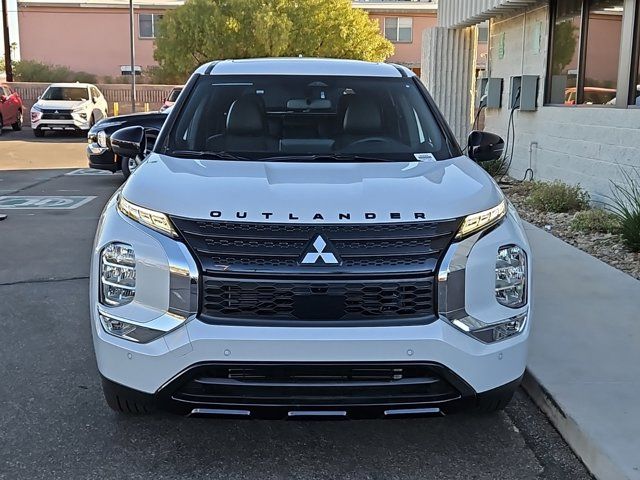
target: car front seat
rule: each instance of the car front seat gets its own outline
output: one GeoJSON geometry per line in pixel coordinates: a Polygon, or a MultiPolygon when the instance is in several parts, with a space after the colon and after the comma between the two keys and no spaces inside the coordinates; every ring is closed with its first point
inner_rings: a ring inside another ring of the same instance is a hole
{"type": "Polygon", "coordinates": [[[246,152],[267,150],[269,141],[268,136],[264,103],[262,98],[256,95],[246,95],[239,98],[232,103],[227,116],[225,134],[211,137],[207,140],[207,149],[213,151],[232,151],[246,152]]]}

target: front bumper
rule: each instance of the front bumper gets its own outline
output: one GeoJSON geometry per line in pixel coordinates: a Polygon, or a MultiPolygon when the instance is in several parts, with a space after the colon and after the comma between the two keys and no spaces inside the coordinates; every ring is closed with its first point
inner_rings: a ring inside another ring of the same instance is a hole
{"type": "Polygon", "coordinates": [[[120,170],[121,166],[112,150],[107,147],[102,147],[96,143],[93,142],[87,145],[86,152],[90,168],[110,171],[113,172],[120,170]]]}
{"type": "Polygon", "coordinates": [[[31,128],[40,130],[77,131],[88,131],[91,126],[89,120],[82,119],[74,115],[73,119],[58,120],[42,119],[35,121],[32,120],[31,124],[31,128]]]}
{"type": "Polygon", "coordinates": [[[395,418],[407,416],[437,416],[472,409],[484,403],[511,396],[519,386],[521,377],[494,389],[478,394],[456,375],[441,365],[430,363],[329,364],[325,363],[290,364],[278,363],[264,364],[204,363],[191,367],[154,394],[145,393],[123,386],[102,376],[103,390],[109,395],[128,399],[180,415],[203,417],[227,417],[260,419],[331,418],[363,419],[368,418],[395,418]],[[203,376],[217,371],[230,372],[277,372],[277,381],[257,381],[253,378],[243,378],[237,374],[238,379],[218,378],[203,376]],[[404,371],[425,372],[428,376],[392,380],[376,379],[375,373],[389,371],[397,372],[404,371]],[[363,372],[373,377],[366,380],[347,382],[340,378],[326,378],[332,370],[340,373],[350,370],[363,372]],[[284,382],[288,373],[302,370],[308,378],[284,382]],[[308,377],[315,369],[325,375],[320,383],[308,377]]]}
{"type": "MultiPolygon", "coordinates": [[[[489,344],[483,343],[457,329],[443,317],[425,324],[371,327],[296,327],[213,325],[199,321],[194,315],[169,333],[147,344],[139,344],[106,334],[98,318],[97,305],[99,254],[106,243],[125,240],[135,246],[136,258],[140,257],[137,279],[140,287],[132,304],[114,309],[113,314],[153,327],[169,320],[173,293],[171,271],[188,268],[195,263],[181,243],[175,242],[124,217],[115,209],[115,196],[107,207],[99,226],[93,253],[91,280],[92,330],[98,366],[103,377],[120,388],[132,390],[180,413],[191,413],[194,408],[216,409],[221,405],[219,401],[176,402],[173,395],[178,387],[192,380],[190,374],[204,366],[219,365],[260,365],[266,363],[284,365],[356,364],[425,365],[435,368],[437,377],[454,386],[455,395],[445,398],[426,398],[383,405],[372,405],[375,411],[384,415],[384,410],[398,410],[397,405],[420,408],[435,408],[448,411],[473,404],[479,396],[518,382],[525,370],[530,320],[522,332],[508,339],[489,344]]],[[[515,243],[522,246],[531,257],[526,238],[515,213],[511,212],[503,222],[478,240],[468,258],[465,275],[466,313],[485,322],[500,320],[524,312],[530,313],[531,304],[517,311],[497,304],[493,293],[496,250],[502,245],[515,243]]],[[[286,414],[290,405],[266,405],[286,414]]],[[[368,400],[345,408],[372,407],[368,400]]],[[[232,403],[235,409],[245,410],[239,402],[232,403]]],[[[312,409],[321,408],[322,404],[311,404],[312,409]]],[[[186,291],[177,293],[184,299],[186,291]]],[[[249,410],[262,409],[254,405],[249,410]]]]}

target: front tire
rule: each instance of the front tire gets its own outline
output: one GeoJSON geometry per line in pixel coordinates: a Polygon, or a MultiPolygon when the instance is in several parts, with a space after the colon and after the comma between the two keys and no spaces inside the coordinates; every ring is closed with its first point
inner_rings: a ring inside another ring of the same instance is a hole
{"type": "Polygon", "coordinates": [[[21,111],[18,112],[18,117],[15,123],[12,124],[12,127],[14,131],[18,131],[22,130],[23,120],[23,112],[21,111]]]}
{"type": "Polygon", "coordinates": [[[155,407],[149,402],[139,396],[129,392],[124,388],[108,380],[103,378],[102,385],[103,392],[106,402],[111,409],[118,413],[128,415],[147,415],[155,412],[155,407]]]}
{"type": "Polygon", "coordinates": [[[478,394],[475,412],[482,414],[489,414],[503,410],[508,405],[521,382],[522,376],[514,381],[492,390],[478,394]]]}
{"type": "Polygon", "coordinates": [[[138,168],[142,161],[139,157],[133,158],[122,157],[121,162],[121,169],[125,180],[128,179],[131,174],[138,168]]]}

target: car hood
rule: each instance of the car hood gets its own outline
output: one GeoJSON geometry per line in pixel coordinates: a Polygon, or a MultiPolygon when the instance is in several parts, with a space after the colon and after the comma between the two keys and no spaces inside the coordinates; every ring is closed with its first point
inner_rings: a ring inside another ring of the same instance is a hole
{"type": "Polygon", "coordinates": [[[51,109],[60,109],[67,110],[75,108],[87,103],[87,100],[83,101],[75,101],[53,100],[39,100],[34,104],[42,108],[51,109]]]}
{"type": "Polygon", "coordinates": [[[456,218],[494,207],[504,198],[495,182],[482,168],[466,157],[434,162],[334,163],[302,162],[266,162],[182,159],[152,153],[124,186],[123,195],[129,201],[154,210],[181,217],[235,221],[317,223],[345,223],[394,222],[456,218]]]}

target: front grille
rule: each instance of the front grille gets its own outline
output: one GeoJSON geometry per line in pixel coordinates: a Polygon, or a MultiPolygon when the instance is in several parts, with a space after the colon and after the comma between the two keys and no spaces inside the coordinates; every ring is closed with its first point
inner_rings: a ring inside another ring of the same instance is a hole
{"type": "Polygon", "coordinates": [[[212,323],[222,323],[226,321],[279,322],[303,321],[303,325],[313,321],[322,324],[350,324],[354,322],[401,321],[419,318],[423,321],[434,314],[433,278],[404,280],[330,281],[259,281],[204,277],[201,320],[212,323]]]}
{"type": "Polygon", "coordinates": [[[428,274],[433,272],[443,252],[451,241],[460,224],[458,219],[440,221],[386,224],[353,224],[337,225],[281,224],[204,221],[172,217],[172,221],[196,256],[203,271],[211,273],[251,273],[321,275],[326,273],[355,274],[428,274]],[[300,265],[300,258],[318,234],[329,242],[331,250],[342,260],[339,266],[330,267],[323,265],[300,265]]]}
{"type": "Polygon", "coordinates": [[[42,120],[72,120],[71,110],[63,110],[57,109],[59,110],[43,110],[42,120]]]}
{"type": "Polygon", "coordinates": [[[389,405],[416,404],[428,402],[445,402],[460,398],[462,394],[459,388],[465,389],[454,379],[445,379],[442,367],[426,364],[321,364],[309,364],[203,365],[188,372],[171,386],[171,396],[173,400],[199,406],[213,405],[218,406],[284,406],[389,405]]]}

